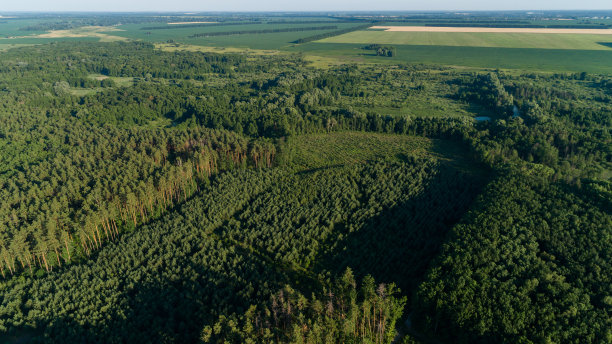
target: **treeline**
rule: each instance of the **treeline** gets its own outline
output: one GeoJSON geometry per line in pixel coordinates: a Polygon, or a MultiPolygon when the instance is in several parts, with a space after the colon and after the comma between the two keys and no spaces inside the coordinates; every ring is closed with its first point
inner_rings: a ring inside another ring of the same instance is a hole
{"type": "Polygon", "coordinates": [[[265,23],[267,24],[328,24],[349,23],[354,23],[354,21],[333,19],[331,20],[270,20],[265,23]]]}
{"type": "Polygon", "coordinates": [[[139,28],[142,30],[156,30],[177,29],[187,28],[204,27],[209,27],[228,26],[241,25],[245,25],[262,24],[258,21],[248,21],[242,22],[222,22],[218,23],[214,22],[206,23],[181,24],[172,25],[168,24],[163,26],[147,26],[139,28]]]}
{"type": "MultiPolygon", "coordinates": [[[[145,16],[123,15],[96,15],[84,17],[65,15],[64,19],[56,21],[45,21],[35,24],[26,26],[19,29],[25,31],[40,31],[65,30],[77,28],[85,26],[112,26],[128,24],[136,24],[156,22],[186,21],[186,17],[174,16],[165,17],[157,16],[145,16]]],[[[42,16],[33,18],[37,19],[57,19],[57,16],[42,16]]]]}
{"type": "Polygon", "coordinates": [[[198,341],[201,330],[206,324],[213,324],[222,314],[243,313],[250,305],[268,300],[273,293],[292,281],[288,273],[279,271],[264,259],[235,246],[226,245],[212,235],[214,230],[237,212],[255,195],[262,192],[274,182],[281,171],[261,170],[233,170],[214,178],[208,186],[204,185],[197,196],[180,205],[172,212],[117,240],[116,244],[106,245],[86,262],[75,264],[49,274],[39,271],[35,277],[25,273],[19,277],[0,282],[1,301],[0,306],[0,341],[5,341],[25,337],[29,343],[152,343],[161,342],[194,343],[198,341]]]}
{"type": "Polygon", "coordinates": [[[339,30],[327,33],[319,34],[299,39],[291,43],[301,44],[319,40],[323,39],[337,36],[355,31],[363,30],[368,28],[375,24],[375,21],[367,24],[339,30]]]}
{"type": "Polygon", "coordinates": [[[116,77],[134,77],[143,78],[147,77],[181,79],[203,79],[211,73],[225,74],[235,70],[242,72],[256,71],[262,67],[257,63],[249,63],[244,56],[181,52],[169,53],[156,50],[153,44],[140,42],[124,42],[105,45],[81,42],[77,52],[69,45],[59,43],[45,46],[45,52],[61,58],[58,62],[44,58],[37,48],[10,51],[4,56],[6,63],[0,66],[0,85],[4,90],[17,92],[19,90],[29,89],[35,102],[41,99],[36,89],[47,91],[54,82],[77,80],[81,82],[94,82],[88,75],[93,73],[116,77]],[[9,81],[18,76],[19,80],[9,81]]]}
{"type": "MultiPolygon", "coordinates": [[[[47,140],[47,150],[38,161],[30,161],[28,168],[7,171],[0,179],[2,203],[0,207],[1,228],[0,257],[0,270],[3,276],[38,266],[48,271],[69,262],[76,257],[88,256],[109,240],[116,240],[121,233],[157,217],[176,204],[186,200],[206,182],[211,175],[223,170],[238,168],[271,166],[275,150],[271,144],[252,142],[230,133],[201,129],[168,132],[160,130],[130,129],[119,129],[109,126],[99,128],[64,119],[56,119],[36,132],[23,137],[12,134],[14,126],[37,126],[28,116],[5,116],[2,130],[4,139],[18,145],[27,145],[27,140],[47,140]]],[[[24,167],[17,160],[17,166],[24,167]]]]}
{"type": "Polygon", "coordinates": [[[192,38],[205,37],[226,36],[230,35],[253,34],[265,34],[272,33],[295,32],[309,31],[324,30],[333,30],[338,28],[334,25],[329,25],[327,26],[322,26],[291,28],[268,29],[260,30],[245,30],[237,31],[215,32],[211,32],[195,34],[188,37],[192,38]]]}
{"type": "Polygon", "coordinates": [[[347,269],[331,288],[309,298],[288,286],[271,296],[268,302],[260,306],[251,306],[243,315],[227,317],[222,315],[213,326],[206,326],[202,331],[202,339],[204,343],[307,343],[311,344],[322,343],[351,343],[355,342],[389,344],[396,338],[396,322],[401,318],[407,298],[400,296],[400,291],[393,284],[387,285],[383,283],[377,285],[371,276],[365,276],[359,289],[351,270],[347,269]]]}

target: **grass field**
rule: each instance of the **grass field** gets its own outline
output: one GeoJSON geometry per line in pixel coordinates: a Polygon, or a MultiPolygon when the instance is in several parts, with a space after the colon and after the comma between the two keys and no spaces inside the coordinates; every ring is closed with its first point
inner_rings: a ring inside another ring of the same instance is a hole
{"type": "MultiPolygon", "coordinates": [[[[74,29],[43,32],[20,31],[18,28],[36,23],[23,21],[20,23],[0,24],[0,41],[0,45],[13,44],[42,44],[69,39],[107,42],[130,39],[161,43],[170,41],[191,45],[246,49],[275,50],[291,45],[291,42],[303,37],[334,31],[330,29],[296,32],[288,32],[257,34],[244,34],[225,36],[191,38],[190,35],[212,32],[218,32],[252,30],[267,30],[274,29],[295,28],[296,24],[271,24],[261,23],[246,25],[213,25],[209,27],[197,27],[175,28],[168,30],[141,30],[145,27],[160,23],[129,24],[116,27],[85,27],[74,29]],[[6,34],[3,30],[2,25],[6,25],[6,34]]],[[[341,29],[356,25],[352,23],[335,23],[331,20],[329,24],[298,24],[307,27],[334,25],[341,29]]]]}
{"type": "Polygon", "coordinates": [[[546,49],[595,50],[603,50],[612,51],[610,47],[602,43],[612,44],[612,35],[586,34],[555,34],[533,33],[478,33],[456,32],[398,32],[366,30],[353,32],[339,36],[328,38],[318,42],[323,43],[389,44],[399,45],[442,46],[490,47],[509,48],[546,49]]]}
{"type": "Polygon", "coordinates": [[[354,108],[363,112],[374,112],[382,115],[399,116],[404,116],[406,115],[418,117],[474,117],[485,116],[495,118],[500,116],[482,107],[475,104],[469,104],[460,102],[446,97],[424,95],[420,95],[410,96],[403,105],[398,107],[384,106],[361,106],[357,104],[352,105],[354,108]]]}
{"type": "Polygon", "coordinates": [[[612,49],[606,50],[535,49],[517,48],[475,47],[442,46],[426,45],[396,45],[397,55],[392,58],[375,56],[372,52],[363,50],[363,44],[336,43],[310,43],[289,48],[286,50],[312,55],[327,57],[334,57],[348,62],[359,63],[375,62],[384,64],[411,63],[436,64],[451,66],[460,66],[472,68],[499,69],[517,69],[533,71],[554,72],[573,72],[612,73],[612,49]]]}
{"type": "MultiPolygon", "coordinates": [[[[166,42],[170,40],[180,43],[191,45],[196,45],[212,47],[226,47],[271,50],[277,50],[290,45],[292,41],[308,36],[334,31],[329,29],[298,32],[289,32],[258,34],[244,34],[224,36],[190,38],[191,35],[212,32],[280,29],[291,28],[295,28],[297,24],[262,24],[216,26],[204,27],[175,28],[168,30],[141,30],[142,27],[150,26],[152,24],[132,24],[119,26],[120,32],[112,32],[111,34],[133,39],[142,40],[152,42],[166,42]]],[[[353,23],[338,23],[330,22],[330,24],[298,24],[307,27],[312,27],[334,25],[341,29],[356,25],[353,23]]]]}
{"type": "MultiPolygon", "coordinates": [[[[535,19],[523,20],[518,20],[522,23],[512,23],[501,20],[496,22],[488,22],[494,24],[500,24],[508,27],[526,25],[546,26],[545,27],[564,25],[579,26],[588,26],[589,28],[595,25],[612,25],[612,19],[589,19],[588,22],[582,20],[568,19],[566,18],[562,20],[548,19],[543,19],[539,20],[535,19]]],[[[416,19],[405,21],[385,21],[382,25],[389,26],[415,26],[443,24],[449,24],[449,19],[437,19],[429,18],[427,19],[416,19]]],[[[479,20],[471,21],[467,20],[459,21],[455,19],[450,19],[451,22],[457,23],[457,22],[468,25],[471,23],[479,23],[479,20]]]]}
{"type": "Polygon", "coordinates": [[[453,143],[442,140],[434,140],[421,137],[401,135],[355,132],[336,132],[332,134],[319,134],[300,136],[299,140],[288,142],[294,152],[291,165],[298,170],[320,168],[332,165],[347,165],[363,163],[368,161],[384,159],[390,161],[402,161],[408,156],[431,157],[464,169],[472,169],[463,151],[453,143]]]}
{"type": "MultiPolygon", "coordinates": [[[[133,85],[134,79],[133,77],[111,77],[99,74],[91,74],[87,77],[97,80],[112,79],[116,86],[114,87],[128,87],[133,85]]],[[[72,95],[82,97],[88,95],[94,94],[105,90],[106,89],[101,87],[85,88],[75,87],[71,87],[69,91],[72,95]]]]}
{"type": "Polygon", "coordinates": [[[133,77],[111,77],[100,74],[90,74],[88,77],[92,79],[99,80],[109,79],[113,80],[113,81],[117,87],[123,87],[132,86],[134,79],[133,77]]]}
{"type": "Polygon", "coordinates": [[[610,35],[612,34],[612,30],[603,28],[603,29],[568,28],[531,28],[509,27],[474,27],[464,26],[460,27],[444,26],[381,26],[377,25],[369,28],[373,30],[383,30],[387,32],[455,32],[478,33],[531,33],[540,34],[544,33],[549,34],[599,34],[610,35]]]}
{"type": "Polygon", "coordinates": [[[0,38],[28,35],[45,33],[42,31],[28,31],[20,30],[20,28],[26,27],[31,25],[38,24],[49,20],[31,19],[14,19],[10,18],[8,19],[2,19],[0,22],[0,38]]]}
{"type": "Polygon", "coordinates": [[[309,169],[332,165],[342,165],[362,163],[384,157],[388,160],[397,160],[408,154],[420,156],[428,155],[433,146],[432,140],[426,138],[385,134],[379,134],[356,132],[343,132],[341,133],[306,135],[297,140],[289,142],[295,150],[295,157],[292,161],[292,165],[299,169],[309,169]]]}

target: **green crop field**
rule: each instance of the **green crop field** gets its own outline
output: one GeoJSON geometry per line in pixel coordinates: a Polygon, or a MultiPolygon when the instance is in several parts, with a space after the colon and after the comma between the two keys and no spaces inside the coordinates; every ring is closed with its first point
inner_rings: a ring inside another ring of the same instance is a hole
{"type": "Polygon", "coordinates": [[[267,23],[244,25],[212,25],[209,27],[195,27],[177,28],[162,30],[141,30],[153,24],[138,24],[122,25],[117,28],[123,31],[117,31],[109,32],[109,34],[135,39],[153,42],[165,42],[169,40],[181,43],[195,45],[219,47],[231,47],[257,49],[280,49],[291,44],[291,42],[303,37],[325,33],[354,26],[354,23],[335,23],[331,20],[329,24],[324,23],[308,24],[310,23],[298,24],[265,24],[267,23]],[[293,29],[297,27],[322,27],[331,25],[337,26],[337,29],[329,29],[295,32],[264,33],[250,34],[240,34],[223,36],[203,37],[192,38],[191,35],[206,33],[236,31],[282,29],[293,29]]]}
{"type": "Polygon", "coordinates": [[[449,46],[520,48],[551,49],[592,50],[603,50],[612,51],[611,47],[604,44],[612,44],[612,35],[592,34],[551,34],[529,33],[475,33],[453,32],[392,32],[375,30],[353,32],[339,36],[329,38],[319,41],[323,43],[336,43],[381,44],[449,46]]]}
{"type": "MultiPolygon", "coordinates": [[[[237,34],[224,36],[202,37],[190,37],[197,33],[281,29],[335,25],[339,30],[352,27],[357,24],[331,20],[312,23],[295,21],[269,24],[264,22],[238,25],[217,25],[163,29],[150,28],[164,26],[159,23],[128,24],[111,27],[106,31],[102,29],[90,30],[91,35],[87,35],[87,30],[74,29],[74,34],[80,34],[85,37],[70,37],[66,35],[52,38],[42,38],[37,36],[46,33],[18,30],[22,27],[43,22],[43,20],[6,20],[0,27],[1,36],[10,38],[0,38],[0,51],[23,45],[42,44],[59,41],[104,41],[124,38],[159,43],[171,41],[184,45],[204,47],[209,49],[251,50],[282,51],[290,53],[303,53],[307,60],[325,59],[324,65],[377,63],[384,64],[407,63],[439,64],[472,68],[517,69],[553,72],[573,72],[582,71],[600,73],[612,73],[612,35],[566,34],[498,33],[391,32],[372,30],[358,31],[305,44],[297,45],[291,42],[301,38],[336,31],[331,29],[291,32],[237,34]],[[362,49],[364,44],[391,44],[397,48],[397,55],[392,58],[377,57],[371,52],[362,49]]],[[[385,109],[387,113],[406,112],[401,108],[385,109]]]]}
{"type": "Polygon", "coordinates": [[[38,36],[46,32],[23,31],[18,28],[38,23],[41,21],[15,21],[0,24],[0,45],[5,49],[9,49],[11,44],[43,44],[58,41],[68,40],[107,41],[117,40],[122,38],[155,42],[163,42],[172,41],[187,44],[214,47],[228,47],[258,49],[272,49],[277,50],[290,45],[294,41],[303,37],[325,33],[354,26],[354,23],[337,23],[329,19],[329,23],[275,23],[271,24],[263,23],[240,25],[216,25],[192,27],[172,27],[172,29],[146,29],[150,26],[159,27],[159,23],[128,24],[110,28],[106,31],[102,29],[91,30],[73,29],[67,34],[79,35],[84,37],[71,37],[64,35],[50,38],[38,36]],[[222,32],[257,30],[292,29],[302,27],[306,28],[336,26],[336,29],[328,29],[289,32],[240,34],[208,37],[190,37],[196,34],[222,32]]]}
{"type": "Polygon", "coordinates": [[[22,19],[4,18],[0,18],[0,38],[12,37],[29,35],[36,34],[40,34],[44,31],[28,31],[20,30],[21,28],[45,22],[45,20],[37,19],[22,19]]]}
{"type": "Polygon", "coordinates": [[[519,69],[535,71],[558,72],[574,72],[583,71],[597,73],[612,73],[612,50],[531,49],[521,48],[469,47],[423,45],[397,45],[397,56],[392,58],[376,56],[369,51],[363,49],[364,44],[334,43],[320,43],[316,42],[289,48],[288,51],[298,51],[308,54],[339,58],[346,62],[357,63],[372,62],[394,64],[403,62],[412,63],[437,64],[478,68],[505,69],[519,69]]]}

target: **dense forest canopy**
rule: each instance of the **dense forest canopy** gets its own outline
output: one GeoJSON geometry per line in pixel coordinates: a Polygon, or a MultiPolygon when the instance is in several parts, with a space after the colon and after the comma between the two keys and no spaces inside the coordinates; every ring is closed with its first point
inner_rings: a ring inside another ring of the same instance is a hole
{"type": "MultiPolygon", "coordinates": [[[[481,70],[410,64],[340,64],[318,69],[300,55],[164,51],[147,42],[78,42],[20,47],[0,54],[0,342],[85,343],[157,342],[162,343],[321,343],[328,342],[365,343],[536,343],[602,343],[612,341],[612,115],[612,75],[481,70]]],[[[100,16],[85,22],[77,17],[61,25],[111,25],[116,18],[100,16]]],[[[308,31],[324,25],[324,21],[304,18],[289,31],[308,31]]],[[[395,55],[395,47],[375,44],[364,48],[384,57],[395,55]]],[[[339,17],[332,22],[355,22],[342,33],[358,29],[365,20],[339,17]]],[[[217,35],[248,34],[234,17],[232,29],[217,35]]],[[[305,35],[300,44],[326,37],[305,35]]]]}

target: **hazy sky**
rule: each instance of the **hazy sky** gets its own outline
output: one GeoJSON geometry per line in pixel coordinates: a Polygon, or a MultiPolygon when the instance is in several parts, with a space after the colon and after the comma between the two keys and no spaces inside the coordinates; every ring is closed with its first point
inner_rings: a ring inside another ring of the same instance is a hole
{"type": "Polygon", "coordinates": [[[612,9],[612,0],[512,0],[508,1],[482,0],[345,0],[302,0],[298,1],[288,0],[15,0],[0,0],[0,11],[170,11],[298,11],[369,10],[508,10],[583,9],[612,9]]]}

